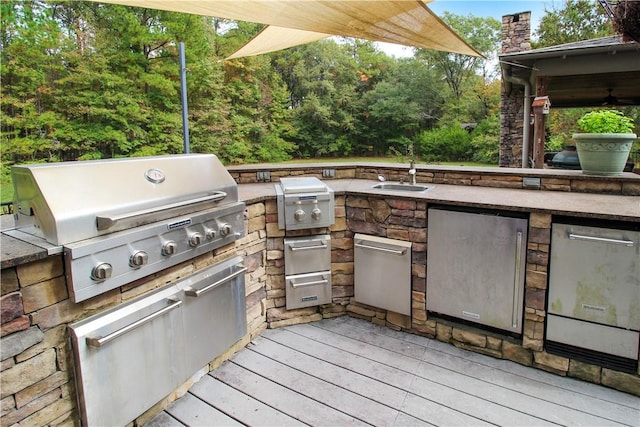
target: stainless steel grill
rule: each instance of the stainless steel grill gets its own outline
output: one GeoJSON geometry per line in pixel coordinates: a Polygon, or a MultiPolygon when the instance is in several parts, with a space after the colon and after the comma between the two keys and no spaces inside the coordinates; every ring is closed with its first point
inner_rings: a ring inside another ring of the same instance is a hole
{"type": "Polygon", "coordinates": [[[12,168],[15,191],[15,228],[13,236],[47,248],[51,252],[64,251],[68,285],[73,301],[79,302],[233,242],[244,233],[243,222],[244,203],[238,201],[237,185],[216,156],[208,154],[194,154],[16,166],[12,168]]]}

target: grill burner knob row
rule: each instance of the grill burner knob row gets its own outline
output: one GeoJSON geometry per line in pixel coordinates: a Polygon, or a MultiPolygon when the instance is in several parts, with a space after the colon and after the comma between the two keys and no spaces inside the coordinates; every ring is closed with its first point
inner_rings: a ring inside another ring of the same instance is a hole
{"type": "Polygon", "coordinates": [[[191,247],[195,247],[199,246],[202,242],[203,238],[202,234],[198,232],[193,232],[189,237],[189,244],[191,247]]]}
{"type": "Polygon", "coordinates": [[[163,244],[162,249],[162,255],[166,256],[170,256],[175,254],[177,251],[177,243],[174,241],[168,241],[163,244]]]}
{"type": "Polygon", "coordinates": [[[140,267],[148,263],[148,254],[144,251],[136,251],[135,253],[131,255],[130,260],[130,265],[133,267],[140,267]]]}
{"type": "Polygon", "coordinates": [[[107,279],[111,277],[112,271],[113,270],[111,264],[107,263],[99,263],[92,269],[91,278],[96,281],[102,281],[107,279]]]}

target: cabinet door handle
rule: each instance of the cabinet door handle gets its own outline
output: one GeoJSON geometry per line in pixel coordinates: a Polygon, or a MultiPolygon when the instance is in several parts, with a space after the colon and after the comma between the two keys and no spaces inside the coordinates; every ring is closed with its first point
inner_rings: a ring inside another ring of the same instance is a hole
{"type": "Polygon", "coordinates": [[[326,249],[327,247],[327,243],[322,241],[320,245],[305,246],[295,247],[291,245],[288,246],[291,251],[302,251],[307,250],[322,249],[326,249]]]}
{"type": "Polygon", "coordinates": [[[390,253],[397,255],[403,255],[406,253],[406,249],[397,250],[380,247],[372,246],[359,243],[356,243],[355,246],[361,248],[379,251],[383,252],[390,253]]]}
{"type": "Polygon", "coordinates": [[[190,287],[185,288],[185,295],[193,297],[198,297],[222,284],[227,282],[233,279],[247,271],[247,267],[242,267],[237,271],[201,289],[197,290],[190,287]]]}
{"type": "Polygon", "coordinates": [[[170,297],[167,299],[170,303],[169,305],[149,315],[113,332],[103,337],[87,337],[86,340],[87,345],[94,347],[100,347],[109,342],[131,331],[136,328],[157,318],[174,309],[178,308],[182,303],[182,301],[176,297],[170,297]]]}
{"type": "Polygon", "coordinates": [[[588,236],[571,233],[569,233],[569,239],[574,240],[588,241],[595,242],[613,244],[618,245],[622,245],[630,247],[634,247],[634,242],[630,240],[622,240],[606,238],[599,237],[593,236],[588,236]]]}
{"type": "Polygon", "coordinates": [[[307,282],[303,282],[298,284],[296,284],[294,280],[290,280],[290,284],[291,284],[293,288],[307,286],[316,285],[327,284],[328,280],[326,279],[322,279],[324,280],[319,280],[307,282]]]}
{"type": "Polygon", "coordinates": [[[516,245],[515,264],[513,286],[513,293],[512,316],[512,327],[516,329],[518,325],[518,321],[519,293],[519,286],[521,273],[522,251],[522,242],[523,234],[520,230],[516,235],[516,245]]]}

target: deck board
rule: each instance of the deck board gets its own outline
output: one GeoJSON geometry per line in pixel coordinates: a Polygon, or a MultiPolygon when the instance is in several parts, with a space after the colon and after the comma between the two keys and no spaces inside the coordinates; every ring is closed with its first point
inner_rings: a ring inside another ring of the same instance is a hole
{"type": "Polygon", "coordinates": [[[471,352],[434,340],[393,330],[348,316],[265,331],[245,348],[193,386],[186,394],[147,424],[152,427],[171,427],[183,425],[228,425],[239,424],[255,426],[292,425],[335,426],[360,425],[393,426],[463,425],[558,425],[640,426],[640,398],[614,390],[471,352]]]}
{"type": "Polygon", "coordinates": [[[191,393],[213,407],[223,410],[229,415],[243,424],[248,425],[293,426],[301,426],[305,424],[255,399],[216,379],[211,376],[205,376],[189,390],[191,393]]]}

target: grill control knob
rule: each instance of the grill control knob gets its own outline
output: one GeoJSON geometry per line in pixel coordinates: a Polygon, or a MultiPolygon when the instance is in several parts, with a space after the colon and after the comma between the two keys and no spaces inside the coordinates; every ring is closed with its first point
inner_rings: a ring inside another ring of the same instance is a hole
{"type": "Polygon", "coordinates": [[[225,223],[220,226],[220,231],[223,236],[228,236],[232,231],[232,226],[229,224],[225,223]]]}
{"type": "Polygon", "coordinates": [[[130,265],[133,267],[140,267],[148,263],[148,254],[144,251],[136,251],[135,253],[131,255],[130,260],[130,265]]]}
{"type": "Polygon", "coordinates": [[[213,240],[216,236],[216,230],[208,228],[208,229],[205,230],[205,237],[209,240],[213,240]]]}
{"type": "Polygon", "coordinates": [[[169,241],[165,243],[164,243],[162,247],[162,255],[166,256],[170,256],[176,254],[177,250],[177,243],[174,241],[169,241]]]}
{"type": "Polygon", "coordinates": [[[93,269],[91,274],[91,278],[96,281],[102,281],[107,279],[111,277],[112,272],[112,268],[111,264],[107,263],[98,263],[93,269]]]}
{"type": "Polygon", "coordinates": [[[189,237],[189,244],[191,247],[195,247],[199,246],[202,242],[203,236],[202,234],[198,232],[193,232],[189,237]]]}
{"type": "Polygon", "coordinates": [[[318,208],[317,207],[313,209],[311,215],[314,220],[319,220],[321,217],[322,211],[318,208]]]}
{"type": "Polygon", "coordinates": [[[294,219],[299,222],[303,221],[306,215],[305,211],[301,209],[297,209],[294,213],[294,219]]]}

